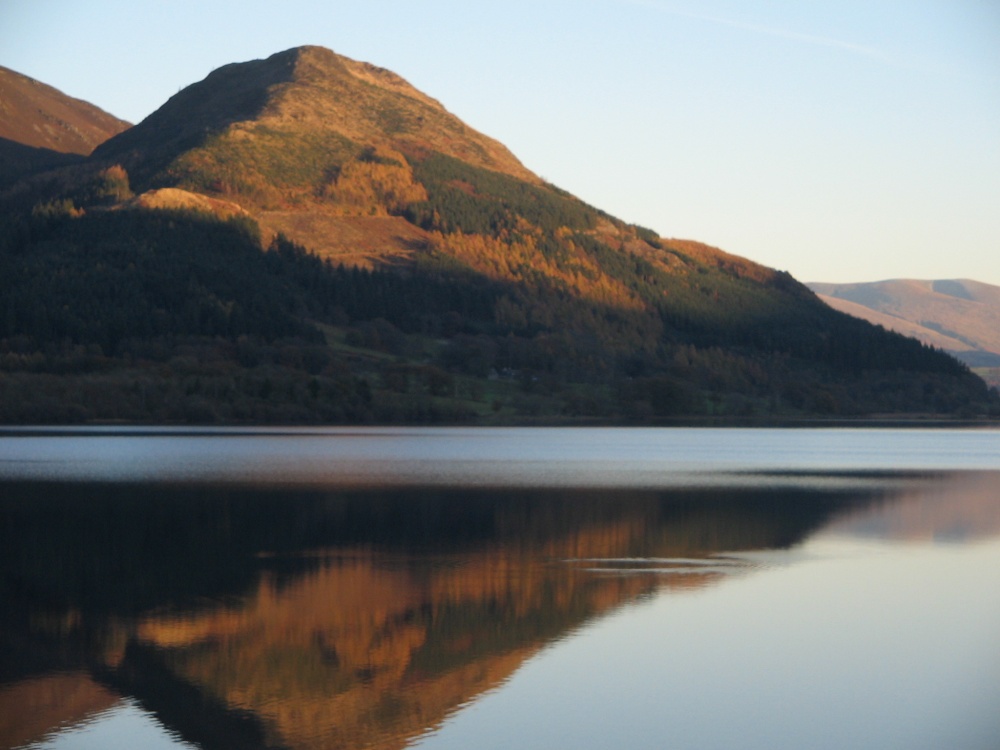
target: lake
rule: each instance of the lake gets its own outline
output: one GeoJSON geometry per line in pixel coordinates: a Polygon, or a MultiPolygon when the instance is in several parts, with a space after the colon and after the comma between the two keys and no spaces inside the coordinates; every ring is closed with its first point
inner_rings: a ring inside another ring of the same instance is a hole
{"type": "Polygon", "coordinates": [[[561,429],[216,429],[107,427],[0,429],[0,747],[57,748],[641,748],[987,750],[1000,749],[1000,431],[992,429],[561,429]]]}

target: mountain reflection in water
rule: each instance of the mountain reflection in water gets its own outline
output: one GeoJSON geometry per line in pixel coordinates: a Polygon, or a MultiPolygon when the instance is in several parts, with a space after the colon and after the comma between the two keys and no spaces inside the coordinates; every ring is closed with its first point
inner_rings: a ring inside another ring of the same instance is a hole
{"type": "MultiPolygon", "coordinates": [[[[504,682],[534,653],[623,604],[663,589],[691,589],[755,569],[754,552],[791,548],[825,526],[856,534],[934,527],[947,504],[927,501],[928,484],[944,496],[957,479],[924,477],[905,482],[872,480],[820,490],[794,487],[647,491],[396,489],[389,491],[256,491],[230,487],[20,483],[5,484],[0,502],[3,617],[0,638],[0,747],[17,747],[108,707],[122,696],[136,701],[178,737],[206,748],[399,748],[433,728],[461,706],[504,682]]],[[[965,474],[963,528],[1000,527],[988,477],[971,486],[965,474]]]]}

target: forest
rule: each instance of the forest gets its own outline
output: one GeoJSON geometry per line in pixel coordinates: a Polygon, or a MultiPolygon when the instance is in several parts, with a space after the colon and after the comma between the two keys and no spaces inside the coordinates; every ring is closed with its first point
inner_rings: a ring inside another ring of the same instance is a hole
{"type": "Polygon", "coordinates": [[[114,205],[128,194],[127,176],[108,171],[83,190],[4,215],[0,246],[0,423],[39,423],[106,421],[206,423],[660,423],[674,419],[776,419],[914,414],[972,417],[1000,413],[1000,399],[962,364],[917,342],[834,312],[784,273],[752,278],[657,239],[643,228],[613,225],[619,239],[642,245],[644,254],[614,248],[594,230],[612,219],[546,186],[531,186],[439,155],[412,164],[428,198],[407,207],[408,218],[429,230],[430,244],[403,270],[346,268],[321,259],[280,235],[265,243],[256,221],[245,216],[225,220],[197,211],[136,210],[114,205]]]}

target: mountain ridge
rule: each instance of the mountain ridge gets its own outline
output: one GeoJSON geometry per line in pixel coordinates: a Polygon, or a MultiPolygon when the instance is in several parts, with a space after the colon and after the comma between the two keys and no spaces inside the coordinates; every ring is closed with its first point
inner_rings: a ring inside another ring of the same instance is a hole
{"type": "Polygon", "coordinates": [[[90,103],[67,95],[55,88],[0,65],[0,187],[38,170],[63,166],[76,162],[88,155],[102,142],[127,128],[130,124],[113,116],[90,103]]]}
{"type": "Polygon", "coordinates": [[[55,88],[30,77],[0,66],[0,137],[28,146],[86,156],[110,137],[132,125],[119,119],[88,102],[67,95],[55,88]]]}

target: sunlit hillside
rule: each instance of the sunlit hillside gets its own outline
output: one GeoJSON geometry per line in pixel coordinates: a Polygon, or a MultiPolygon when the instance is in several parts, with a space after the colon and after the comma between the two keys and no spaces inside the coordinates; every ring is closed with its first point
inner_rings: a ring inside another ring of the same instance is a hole
{"type": "Polygon", "coordinates": [[[45,84],[0,66],[0,188],[20,177],[42,170],[80,161],[79,157],[89,155],[100,143],[128,128],[129,124],[84,101],[72,98],[45,84]]]}

